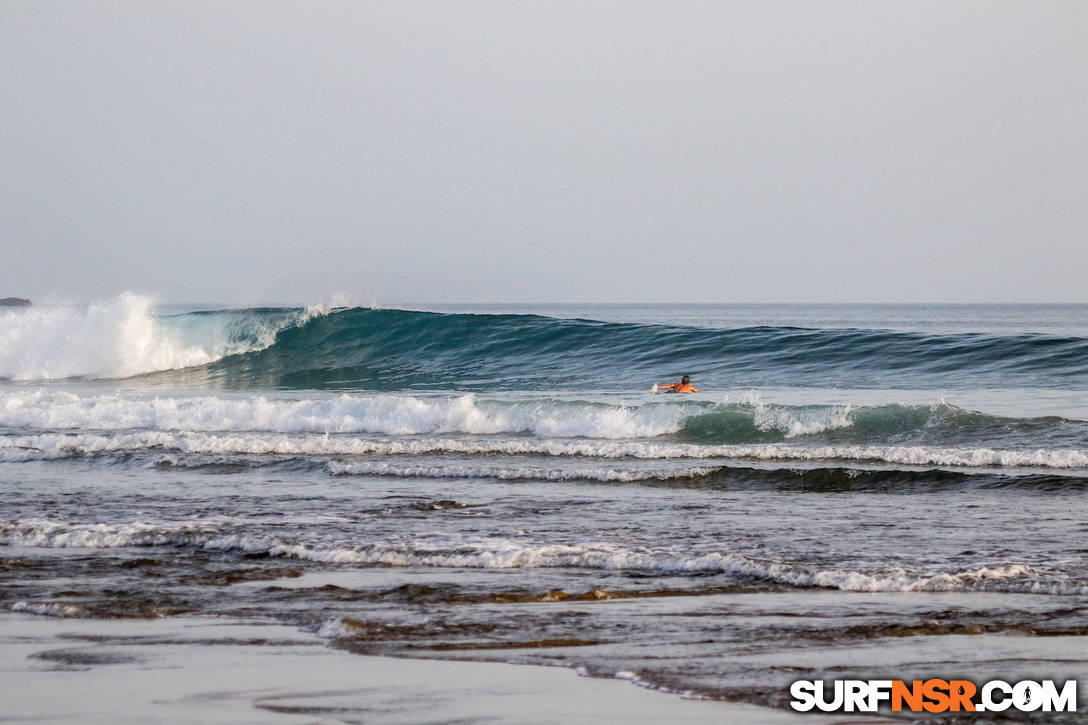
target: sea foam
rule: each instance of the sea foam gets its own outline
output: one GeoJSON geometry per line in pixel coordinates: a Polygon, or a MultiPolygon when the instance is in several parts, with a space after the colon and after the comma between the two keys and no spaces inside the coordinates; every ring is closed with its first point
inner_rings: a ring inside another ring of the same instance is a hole
{"type": "Polygon", "coordinates": [[[456,433],[488,434],[509,433],[530,433],[541,436],[577,436],[612,439],[650,437],[678,431],[690,410],[668,405],[626,406],[550,401],[502,402],[479,400],[473,394],[440,398],[422,398],[405,395],[343,395],[318,399],[277,399],[261,395],[250,397],[130,397],[117,395],[79,396],[67,392],[39,391],[0,392],[0,427],[46,429],[143,429],[210,431],[248,431],[397,434],[456,433]]]}
{"type": "MultiPolygon", "coordinates": [[[[449,433],[480,434],[527,433],[539,437],[576,437],[600,439],[640,439],[685,432],[725,443],[767,438],[767,432],[787,440],[852,426],[859,410],[846,406],[795,406],[697,401],[621,404],[544,398],[533,400],[497,400],[470,394],[425,397],[400,394],[346,394],[315,398],[281,398],[259,395],[245,397],[208,395],[188,397],[103,395],[81,396],[66,392],[41,389],[32,391],[0,391],[0,427],[31,429],[147,429],[203,431],[265,431],[287,433],[369,433],[395,435],[449,433]]],[[[889,406],[889,413],[910,420],[918,409],[931,416],[931,406],[908,408],[889,406]]]]}
{"type": "Polygon", "coordinates": [[[177,317],[161,317],[154,313],[152,299],[131,293],[124,293],[115,298],[83,305],[71,304],[46,305],[0,312],[0,378],[19,380],[38,380],[72,378],[118,378],[207,364],[228,355],[260,349],[273,343],[277,329],[301,322],[323,311],[285,310],[281,314],[263,315],[249,313],[193,314],[177,317]]]}
{"type": "MultiPolygon", "coordinates": [[[[778,462],[805,462],[838,461],[915,466],[1029,468],[1076,470],[1088,468],[1088,451],[1076,449],[1007,450],[978,447],[893,446],[881,445],[803,445],[787,444],[723,445],[663,442],[533,438],[457,438],[427,437],[371,440],[350,435],[286,434],[267,432],[196,432],[151,430],[107,433],[49,433],[0,436],[0,462],[19,462],[60,459],[149,450],[188,454],[318,456],[412,456],[438,454],[539,456],[614,459],[700,459],[714,463],[728,460],[778,462]]],[[[385,469],[365,468],[360,463],[342,462],[344,469],[330,468],[331,473],[390,475],[397,468],[389,463],[385,469]]]]}
{"type": "Polygon", "coordinates": [[[663,481],[677,479],[706,478],[721,467],[700,466],[676,468],[661,468],[645,470],[607,467],[547,468],[536,466],[485,466],[444,463],[440,465],[420,464],[416,465],[379,462],[353,462],[331,461],[326,464],[326,470],[335,475],[381,476],[421,478],[476,478],[504,480],[570,481],[585,480],[607,482],[663,481]]]}
{"type": "Polygon", "coordinates": [[[654,574],[717,574],[733,579],[864,592],[997,591],[1082,596],[1088,594],[1088,584],[1080,581],[1051,582],[1030,566],[1015,561],[955,570],[929,571],[894,568],[864,572],[839,568],[821,569],[759,559],[723,550],[692,554],[669,549],[628,548],[612,542],[589,542],[582,544],[529,543],[515,540],[461,541],[444,545],[421,541],[413,543],[373,542],[350,546],[292,541],[257,533],[225,532],[208,522],[88,524],[69,524],[45,520],[0,522],[0,545],[60,548],[117,548],[173,545],[213,551],[294,559],[323,563],[363,566],[496,569],[537,568],[568,568],[642,572],[654,574]]]}

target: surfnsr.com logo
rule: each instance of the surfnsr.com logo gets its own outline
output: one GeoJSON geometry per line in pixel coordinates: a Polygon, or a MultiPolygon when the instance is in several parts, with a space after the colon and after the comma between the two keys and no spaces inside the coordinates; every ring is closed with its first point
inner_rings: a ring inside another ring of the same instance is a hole
{"type": "Polygon", "coordinates": [[[1008,682],[994,679],[979,686],[967,680],[928,679],[911,681],[895,680],[835,680],[825,685],[825,681],[797,680],[790,687],[791,700],[790,705],[794,710],[805,712],[813,710],[875,713],[885,704],[894,712],[999,712],[1011,709],[1023,712],[1077,712],[1077,680],[1067,680],[1059,687],[1053,680],[1008,682]]]}

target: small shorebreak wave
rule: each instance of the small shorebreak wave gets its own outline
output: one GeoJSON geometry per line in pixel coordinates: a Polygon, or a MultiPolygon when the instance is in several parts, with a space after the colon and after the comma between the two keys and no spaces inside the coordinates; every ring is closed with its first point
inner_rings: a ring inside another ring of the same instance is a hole
{"type": "Polygon", "coordinates": [[[346,546],[289,541],[258,533],[223,530],[213,524],[197,522],[160,523],[72,524],[42,519],[0,522],[0,545],[14,547],[62,548],[114,548],[171,546],[242,555],[292,559],[327,564],[360,566],[480,569],[555,568],[626,571],[650,575],[701,574],[794,587],[812,587],[868,592],[950,591],[985,591],[1039,593],[1075,596],[1088,595],[1088,584],[1074,581],[1044,582],[1030,565],[1013,562],[997,563],[956,571],[910,571],[900,568],[866,572],[846,569],[820,569],[757,559],[726,551],[687,553],[667,549],[633,549],[607,542],[579,544],[528,544],[516,541],[459,542],[448,547],[375,542],[346,546]]]}
{"type": "Polygon", "coordinates": [[[510,481],[637,483],[737,490],[749,487],[815,491],[901,490],[976,488],[1015,488],[1043,492],[1082,491],[1088,488],[1088,455],[1079,451],[1014,451],[912,447],[851,446],[705,445],[659,443],[533,439],[424,438],[413,440],[363,439],[344,436],[270,436],[259,434],[203,434],[160,432],[127,432],[119,434],[41,434],[0,437],[0,464],[87,459],[102,465],[129,468],[180,469],[235,473],[247,470],[322,471],[334,476],[510,481]]]}

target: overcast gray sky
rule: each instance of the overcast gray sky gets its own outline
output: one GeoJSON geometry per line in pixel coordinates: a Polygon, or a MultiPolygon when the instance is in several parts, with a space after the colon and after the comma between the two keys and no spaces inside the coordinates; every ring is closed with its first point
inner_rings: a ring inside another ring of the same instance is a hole
{"type": "Polygon", "coordinates": [[[723,302],[1084,301],[1088,250],[1088,2],[814,2],[328,2],[60,2],[0,0],[0,294],[98,299],[126,290],[152,293],[164,301],[314,301],[338,292],[358,302],[723,302]]]}

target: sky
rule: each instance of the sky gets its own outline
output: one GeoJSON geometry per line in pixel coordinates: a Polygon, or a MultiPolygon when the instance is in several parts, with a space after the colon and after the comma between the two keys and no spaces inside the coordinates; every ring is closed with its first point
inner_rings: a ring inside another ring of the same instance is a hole
{"type": "Polygon", "coordinates": [[[314,302],[333,298],[361,303],[454,302],[1084,302],[1088,245],[1088,2],[811,0],[760,2],[515,1],[440,2],[0,0],[0,296],[93,300],[132,290],[169,302],[314,302]]]}

